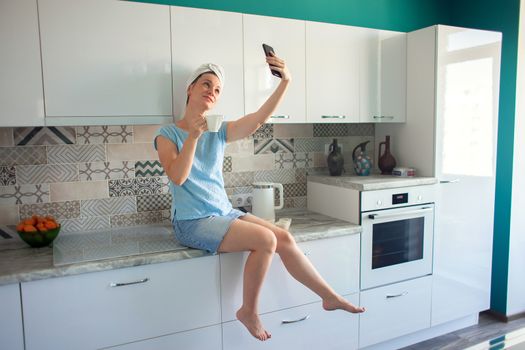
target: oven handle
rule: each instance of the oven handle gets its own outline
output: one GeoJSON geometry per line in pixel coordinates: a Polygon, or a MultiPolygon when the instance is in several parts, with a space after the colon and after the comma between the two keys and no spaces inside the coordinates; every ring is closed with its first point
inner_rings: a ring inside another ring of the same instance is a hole
{"type": "Polygon", "coordinates": [[[423,207],[417,210],[398,212],[389,214],[385,213],[377,214],[370,214],[369,213],[368,218],[373,220],[376,219],[380,218],[396,216],[400,216],[416,214],[428,212],[433,210],[433,208],[431,207],[423,207]]]}

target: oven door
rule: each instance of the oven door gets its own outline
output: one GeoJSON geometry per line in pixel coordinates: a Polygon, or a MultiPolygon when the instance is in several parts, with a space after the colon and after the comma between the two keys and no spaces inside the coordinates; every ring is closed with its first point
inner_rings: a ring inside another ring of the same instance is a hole
{"type": "Polygon", "coordinates": [[[434,204],[421,205],[362,213],[361,266],[361,290],[426,275],[432,273],[433,233],[434,221],[434,204]]]}

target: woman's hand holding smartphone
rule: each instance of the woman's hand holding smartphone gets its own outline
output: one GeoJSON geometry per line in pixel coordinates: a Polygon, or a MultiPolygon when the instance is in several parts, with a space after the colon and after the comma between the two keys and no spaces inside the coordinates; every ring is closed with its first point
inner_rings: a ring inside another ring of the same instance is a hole
{"type": "MultiPolygon", "coordinates": [[[[262,45],[266,57],[271,57],[275,56],[275,54],[274,49],[270,46],[266,44],[263,43],[262,45]]],[[[274,69],[273,70],[271,64],[270,66],[271,74],[277,77],[282,78],[282,77],[281,73],[274,69]]]]}

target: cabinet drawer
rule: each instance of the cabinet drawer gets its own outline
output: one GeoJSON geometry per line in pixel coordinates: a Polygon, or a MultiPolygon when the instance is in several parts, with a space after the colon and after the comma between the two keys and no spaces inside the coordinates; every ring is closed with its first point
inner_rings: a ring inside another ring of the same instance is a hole
{"type": "Polygon", "coordinates": [[[105,348],[103,349],[122,350],[160,350],[173,349],[196,350],[221,350],[221,325],[216,325],[195,330],[178,333],[141,341],[126,344],[113,347],[105,348]]]}
{"type": "Polygon", "coordinates": [[[38,349],[91,349],[110,346],[220,323],[219,274],[218,258],[214,256],[157,264],[30,282],[22,284],[23,310],[27,350],[38,349]],[[141,281],[147,281],[112,288],[111,283],[129,283],[141,281]],[[44,326],[52,323],[52,327],[44,326]]]}
{"type": "MultiPolygon", "coordinates": [[[[356,293],[359,289],[359,266],[360,262],[359,255],[360,235],[355,235],[344,236],[300,243],[299,247],[307,256],[322,276],[340,295],[356,293]]],[[[259,311],[265,313],[318,301],[319,297],[292,277],[285,268],[278,254],[275,254],[261,291],[259,311]]],[[[223,321],[236,320],[235,313],[242,303],[242,286],[244,266],[248,253],[230,253],[221,255],[221,297],[223,321]]]]}
{"type": "MultiPolygon", "coordinates": [[[[359,316],[342,311],[328,312],[322,309],[321,302],[261,315],[261,320],[267,330],[272,333],[272,338],[265,342],[261,342],[253,337],[239,321],[232,321],[223,324],[223,350],[285,349],[289,350],[318,349],[333,350],[337,349],[346,350],[357,349],[358,321],[359,316]],[[282,323],[286,321],[300,320],[293,323],[282,323]]],[[[358,293],[345,297],[353,303],[358,304],[359,300],[358,293]]]]}
{"type": "Polygon", "coordinates": [[[361,292],[361,305],[367,309],[366,313],[361,314],[360,321],[359,347],[364,347],[430,327],[431,289],[431,276],[426,276],[421,278],[369,290],[361,292]]]}

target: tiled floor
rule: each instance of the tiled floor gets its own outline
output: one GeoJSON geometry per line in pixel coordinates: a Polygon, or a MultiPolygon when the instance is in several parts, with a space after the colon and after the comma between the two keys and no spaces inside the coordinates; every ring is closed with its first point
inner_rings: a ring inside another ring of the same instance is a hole
{"type": "Polygon", "coordinates": [[[473,326],[459,330],[454,332],[403,348],[402,350],[457,350],[466,348],[497,337],[521,328],[525,328],[525,317],[506,323],[498,320],[489,314],[481,313],[478,325],[473,326]]]}

